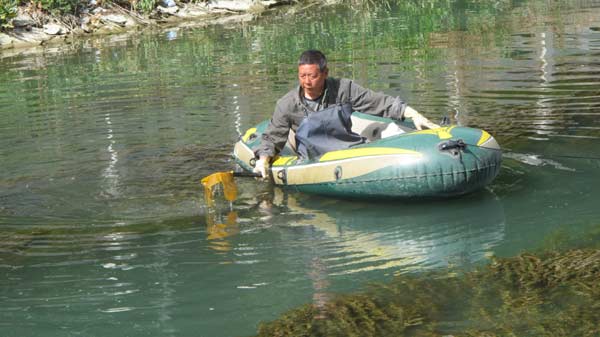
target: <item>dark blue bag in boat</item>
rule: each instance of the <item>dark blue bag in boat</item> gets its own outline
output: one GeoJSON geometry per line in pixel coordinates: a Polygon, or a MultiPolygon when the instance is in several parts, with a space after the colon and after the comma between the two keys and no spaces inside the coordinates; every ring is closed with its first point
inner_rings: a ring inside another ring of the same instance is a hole
{"type": "Polygon", "coordinates": [[[319,157],[323,154],[330,151],[345,149],[363,143],[367,140],[351,130],[352,126],[351,118],[352,108],[350,104],[339,104],[332,107],[311,113],[300,124],[296,132],[297,154],[304,159],[311,159],[319,157]]]}

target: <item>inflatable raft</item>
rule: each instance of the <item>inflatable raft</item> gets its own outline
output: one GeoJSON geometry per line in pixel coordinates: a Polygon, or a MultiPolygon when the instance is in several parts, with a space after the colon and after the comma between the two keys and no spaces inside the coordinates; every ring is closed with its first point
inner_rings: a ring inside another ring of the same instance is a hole
{"type": "MultiPolygon", "coordinates": [[[[496,140],[484,130],[458,126],[449,126],[428,130],[417,131],[409,120],[399,122],[354,111],[352,115],[352,130],[366,138],[368,142],[346,149],[328,152],[317,158],[308,160],[299,158],[294,151],[294,143],[292,134],[281,154],[272,161],[271,175],[275,184],[308,193],[353,198],[426,197],[447,197],[468,193],[488,185],[498,175],[502,156],[500,147],[496,140]]],[[[242,169],[251,171],[255,163],[255,149],[259,146],[262,132],[266,129],[269,121],[265,121],[248,130],[234,146],[234,158],[242,169]]]]}

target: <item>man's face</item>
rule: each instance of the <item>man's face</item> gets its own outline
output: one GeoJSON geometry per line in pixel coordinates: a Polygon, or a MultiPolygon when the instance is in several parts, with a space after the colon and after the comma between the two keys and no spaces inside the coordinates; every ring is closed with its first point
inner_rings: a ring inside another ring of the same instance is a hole
{"type": "Polygon", "coordinates": [[[299,79],[300,85],[304,90],[304,94],[307,98],[316,99],[322,94],[327,76],[328,76],[328,71],[329,70],[325,69],[321,72],[318,64],[306,64],[302,65],[299,65],[298,72],[299,79]]]}

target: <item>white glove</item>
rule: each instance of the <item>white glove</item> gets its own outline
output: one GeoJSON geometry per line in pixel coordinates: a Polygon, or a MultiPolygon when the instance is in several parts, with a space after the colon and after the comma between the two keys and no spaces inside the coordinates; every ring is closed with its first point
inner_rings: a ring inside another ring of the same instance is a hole
{"type": "Polygon", "coordinates": [[[404,113],[404,117],[407,118],[411,118],[417,130],[422,130],[424,126],[425,127],[429,129],[439,128],[440,126],[436,124],[431,122],[425,117],[412,108],[408,106],[406,106],[404,113]]]}
{"type": "Polygon", "coordinates": [[[269,174],[269,157],[262,157],[261,155],[260,159],[255,162],[255,167],[253,168],[253,172],[256,173],[260,174],[262,178],[268,178],[269,174]]]}

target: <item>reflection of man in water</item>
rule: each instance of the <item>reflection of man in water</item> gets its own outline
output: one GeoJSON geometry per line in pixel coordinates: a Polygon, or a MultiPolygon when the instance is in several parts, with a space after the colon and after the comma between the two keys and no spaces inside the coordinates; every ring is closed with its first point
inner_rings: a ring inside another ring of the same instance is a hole
{"type": "Polygon", "coordinates": [[[327,279],[328,274],[327,271],[327,266],[325,265],[320,257],[314,257],[310,264],[310,268],[309,277],[311,278],[314,291],[313,296],[313,303],[314,307],[318,309],[318,313],[315,316],[316,319],[322,319],[326,318],[326,304],[330,298],[329,294],[327,291],[330,283],[327,279]]]}
{"type": "Polygon", "coordinates": [[[262,135],[261,145],[257,152],[258,158],[253,171],[267,177],[270,160],[282,150],[292,130],[295,135],[292,139],[297,142],[297,151],[301,157],[312,157],[333,150],[338,150],[362,143],[364,139],[351,131],[350,114],[354,111],[400,120],[411,118],[417,129],[439,127],[410,107],[398,97],[393,97],[364,88],[349,79],[328,78],[327,60],[324,54],[316,50],[307,50],[301,54],[298,64],[298,72],[299,86],[289,92],[277,102],[274,113],[268,127],[262,135]]]}

